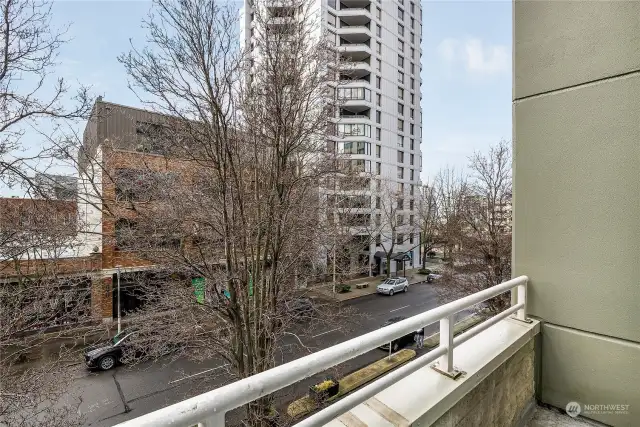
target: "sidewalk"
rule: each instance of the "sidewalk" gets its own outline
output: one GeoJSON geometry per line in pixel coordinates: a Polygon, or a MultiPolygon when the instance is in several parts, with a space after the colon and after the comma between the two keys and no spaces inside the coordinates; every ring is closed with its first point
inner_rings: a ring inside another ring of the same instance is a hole
{"type": "MultiPolygon", "coordinates": [[[[387,278],[383,275],[372,277],[364,277],[340,282],[351,286],[351,291],[344,293],[333,293],[333,283],[325,283],[313,286],[313,290],[323,295],[336,298],[339,301],[344,301],[377,293],[376,292],[376,286],[387,278]],[[360,284],[368,284],[368,286],[360,289],[355,288],[360,284]]],[[[418,268],[414,269],[407,269],[405,277],[406,277],[410,285],[426,281],[427,276],[418,273],[418,268]]],[[[426,268],[430,268],[428,264],[426,268]]]]}

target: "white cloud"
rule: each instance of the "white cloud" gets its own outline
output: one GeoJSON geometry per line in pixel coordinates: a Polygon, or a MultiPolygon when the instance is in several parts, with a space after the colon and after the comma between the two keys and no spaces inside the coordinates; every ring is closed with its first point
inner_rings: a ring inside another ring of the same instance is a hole
{"type": "Polygon", "coordinates": [[[486,45],[480,39],[472,38],[461,40],[448,38],[441,41],[437,48],[438,53],[447,64],[452,65],[456,63],[462,63],[468,73],[489,75],[505,73],[509,72],[511,68],[511,55],[507,45],[486,45]]]}

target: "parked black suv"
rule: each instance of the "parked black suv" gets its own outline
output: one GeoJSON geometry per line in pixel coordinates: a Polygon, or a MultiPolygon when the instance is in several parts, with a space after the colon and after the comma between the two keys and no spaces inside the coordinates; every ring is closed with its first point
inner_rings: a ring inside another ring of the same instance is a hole
{"type": "MultiPolygon", "coordinates": [[[[411,333],[396,339],[391,342],[392,350],[394,352],[398,351],[401,348],[410,345],[415,342],[415,338],[416,332],[411,333]]],[[[382,328],[406,319],[407,318],[402,316],[399,316],[388,319],[381,327],[382,328]]],[[[378,348],[388,351],[389,349],[389,343],[388,343],[378,348]]]]}

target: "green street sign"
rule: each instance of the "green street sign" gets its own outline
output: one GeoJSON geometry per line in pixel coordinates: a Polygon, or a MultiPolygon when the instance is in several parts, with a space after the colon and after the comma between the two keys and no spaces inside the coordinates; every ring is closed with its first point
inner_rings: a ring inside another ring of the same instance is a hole
{"type": "Polygon", "coordinates": [[[197,303],[202,304],[204,303],[205,293],[205,278],[200,277],[198,278],[193,278],[192,281],[192,285],[194,288],[194,292],[196,299],[197,303]]]}

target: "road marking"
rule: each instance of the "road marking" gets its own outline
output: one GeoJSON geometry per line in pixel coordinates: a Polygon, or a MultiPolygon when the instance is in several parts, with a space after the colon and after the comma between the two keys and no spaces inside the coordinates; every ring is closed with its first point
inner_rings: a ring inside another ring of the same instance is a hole
{"type": "Polygon", "coordinates": [[[197,376],[228,366],[228,364],[223,364],[223,365],[213,368],[194,374],[175,380],[169,382],[168,384],[172,384],[197,376]]]}
{"type": "Polygon", "coordinates": [[[320,333],[311,337],[311,338],[315,338],[332,332],[336,331],[340,328],[336,328],[334,329],[320,333]]]}
{"type": "Polygon", "coordinates": [[[407,305],[405,306],[391,310],[389,311],[392,312],[397,311],[405,308],[410,307],[410,305],[407,305]]]}

